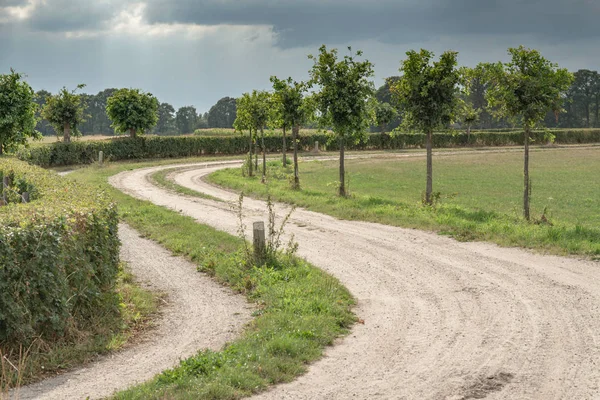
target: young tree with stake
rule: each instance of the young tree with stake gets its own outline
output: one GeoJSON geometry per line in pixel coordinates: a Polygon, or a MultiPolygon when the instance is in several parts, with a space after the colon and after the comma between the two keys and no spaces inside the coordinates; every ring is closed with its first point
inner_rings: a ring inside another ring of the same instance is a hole
{"type": "Polygon", "coordinates": [[[298,190],[300,186],[298,170],[298,134],[300,126],[305,122],[309,113],[305,103],[305,99],[303,94],[306,88],[306,83],[293,81],[291,77],[286,80],[281,80],[273,75],[270,79],[273,84],[274,92],[274,102],[279,105],[281,117],[281,124],[283,128],[283,152],[284,166],[286,165],[285,154],[286,148],[285,131],[286,127],[292,127],[293,155],[294,173],[293,188],[298,190]]]}
{"type": "Polygon", "coordinates": [[[129,132],[131,138],[135,138],[138,133],[142,134],[155,126],[158,121],[158,109],[159,103],[156,97],[149,93],[144,92],[139,89],[128,89],[124,88],[116,91],[107,101],[106,111],[108,116],[112,122],[112,126],[116,132],[122,133],[129,132]]]}
{"type": "Polygon", "coordinates": [[[426,204],[432,205],[433,180],[432,157],[432,136],[435,129],[449,124],[452,120],[456,110],[458,85],[460,76],[456,67],[458,53],[451,51],[444,52],[438,61],[431,62],[435,54],[422,48],[419,53],[412,50],[407,53],[407,59],[403,61],[400,70],[402,74],[401,78],[391,86],[391,90],[398,102],[403,115],[403,125],[408,128],[418,129],[426,134],[427,168],[427,174],[425,200],[426,204]]]}
{"type": "Polygon", "coordinates": [[[70,143],[72,136],[82,136],[77,126],[84,122],[84,112],[87,106],[83,100],[81,95],[75,93],[77,89],[82,89],[86,85],[80,84],[72,91],[68,91],[64,86],[58,94],[49,96],[42,110],[42,117],[48,121],[52,126],[57,134],[63,132],[63,142],[70,143]]]}
{"type": "Polygon", "coordinates": [[[487,100],[496,115],[522,119],[524,131],[524,174],[523,215],[526,220],[530,220],[530,189],[529,166],[529,144],[532,129],[545,118],[548,111],[553,111],[557,114],[561,109],[563,99],[573,80],[573,75],[566,69],[562,69],[542,56],[539,51],[521,46],[517,48],[509,48],[508,52],[511,56],[511,61],[507,63],[481,64],[480,68],[485,69],[489,88],[487,92],[487,100]]]}
{"type": "MultiPolygon", "coordinates": [[[[317,109],[320,113],[319,120],[321,126],[332,126],[333,134],[338,140],[340,149],[339,182],[339,196],[346,196],[344,152],[346,143],[350,141],[357,141],[366,134],[368,127],[368,118],[367,99],[374,94],[374,85],[369,79],[374,75],[373,66],[368,60],[360,61],[355,59],[362,56],[362,52],[358,51],[353,55],[345,55],[342,60],[338,60],[338,53],[337,49],[328,50],[325,45],[320,47],[318,56],[308,55],[315,62],[310,72],[310,85],[316,85],[320,90],[313,95],[317,109]]],[[[349,46],[348,51],[352,51],[349,46]]]]}

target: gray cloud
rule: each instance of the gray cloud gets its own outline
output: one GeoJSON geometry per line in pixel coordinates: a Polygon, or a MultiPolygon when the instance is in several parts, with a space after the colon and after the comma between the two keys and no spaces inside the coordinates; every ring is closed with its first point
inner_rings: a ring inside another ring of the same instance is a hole
{"type": "Polygon", "coordinates": [[[22,23],[28,27],[31,31],[54,32],[58,32],[75,31],[84,29],[89,30],[94,30],[101,27],[119,12],[119,7],[128,3],[125,1],[97,1],[93,0],[89,1],[67,0],[47,0],[46,2],[37,4],[29,18],[22,23]]]}
{"type": "Polygon", "coordinates": [[[337,42],[348,42],[371,39],[392,43],[408,43],[418,39],[425,40],[442,35],[463,34],[531,34],[549,42],[559,40],[576,40],[592,36],[600,38],[598,23],[600,19],[600,4],[592,0],[506,0],[502,2],[492,2],[477,0],[411,1],[391,1],[385,0],[364,2],[341,0],[317,1],[304,1],[246,0],[242,2],[231,0],[184,0],[175,2],[167,0],[149,0],[146,15],[150,22],[168,23],[173,22],[203,24],[271,24],[279,35],[279,46],[290,47],[337,42]]]}

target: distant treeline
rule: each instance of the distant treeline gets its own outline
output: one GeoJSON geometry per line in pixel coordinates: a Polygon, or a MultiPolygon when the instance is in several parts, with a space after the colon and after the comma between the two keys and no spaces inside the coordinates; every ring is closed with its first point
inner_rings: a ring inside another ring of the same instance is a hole
{"type": "MultiPolygon", "coordinates": [[[[551,128],[587,128],[600,127],[600,73],[583,69],[574,73],[575,79],[566,95],[563,113],[549,113],[544,122],[545,126],[551,128]]],[[[192,106],[185,106],[176,110],[170,103],[160,103],[158,111],[158,123],[150,133],[162,135],[171,135],[193,133],[196,129],[217,128],[232,128],[236,117],[236,99],[231,97],[223,97],[208,112],[200,113],[192,106]]],[[[81,95],[87,106],[86,112],[87,116],[86,121],[78,128],[84,134],[115,134],[106,112],[106,102],[116,89],[106,89],[95,95],[85,94],[81,95]]],[[[476,109],[482,110],[478,122],[473,125],[473,129],[497,129],[512,128],[519,125],[518,121],[512,121],[502,118],[495,118],[488,110],[485,96],[487,88],[484,83],[475,82],[468,100],[476,109]]],[[[377,91],[375,96],[378,101],[392,104],[393,100],[388,86],[399,77],[391,77],[377,91]]],[[[42,119],[36,129],[47,136],[56,134],[48,122],[42,119]]],[[[36,101],[40,106],[44,105],[50,92],[43,90],[36,92],[36,101]]],[[[402,122],[397,116],[385,129],[390,132],[402,122]]],[[[379,131],[380,127],[373,127],[371,131],[379,131]]]]}

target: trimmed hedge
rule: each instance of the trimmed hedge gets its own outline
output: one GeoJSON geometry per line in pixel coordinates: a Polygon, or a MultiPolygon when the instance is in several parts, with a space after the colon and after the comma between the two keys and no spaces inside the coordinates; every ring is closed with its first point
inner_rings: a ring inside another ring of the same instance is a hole
{"type": "Polygon", "coordinates": [[[0,158],[0,175],[10,175],[15,184],[10,188],[17,195],[5,206],[0,207],[0,343],[10,346],[29,343],[33,338],[40,337],[45,341],[50,341],[86,330],[86,326],[98,316],[118,312],[118,297],[114,291],[119,261],[118,216],[115,206],[105,193],[61,177],[56,174],[14,159],[0,158]],[[30,203],[22,204],[17,201],[25,188],[33,194],[30,203]]]}
{"type": "MultiPolygon", "coordinates": [[[[121,160],[159,158],[170,158],[220,154],[224,155],[241,154],[247,152],[247,137],[235,136],[152,137],[124,138],[101,141],[63,143],[59,142],[48,145],[19,150],[17,155],[22,160],[45,167],[87,164],[97,160],[98,152],[102,151],[111,160],[121,160]]],[[[481,131],[472,133],[468,139],[465,133],[436,133],[433,137],[433,147],[490,146],[523,145],[523,133],[518,131],[506,132],[481,131]]],[[[370,134],[363,140],[357,143],[347,144],[347,150],[399,149],[425,147],[425,134],[397,134],[393,135],[376,133],[370,134]]],[[[558,144],[600,143],[600,129],[594,130],[557,130],[547,131],[555,136],[554,142],[558,144]]],[[[312,134],[299,137],[299,148],[303,150],[311,150],[316,140],[322,145],[327,144],[328,150],[338,150],[338,144],[325,134],[312,134]]],[[[281,152],[281,135],[265,137],[265,145],[268,152],[281,152]]],[[[533,143],[542,144],[549,142],[546,131],[535,131],[533,135],[533,143]]],[[[287,140],[291,150],[291,140],[287,140]]]]}

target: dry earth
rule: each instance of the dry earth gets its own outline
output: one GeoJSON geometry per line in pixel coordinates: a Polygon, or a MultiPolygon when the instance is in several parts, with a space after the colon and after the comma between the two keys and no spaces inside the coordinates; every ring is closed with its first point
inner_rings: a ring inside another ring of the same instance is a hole
{"type": "MultiPolygon", "coordinates": [[[[311,366],[308,373],[291,383],[277,386],[256,398],[265,399],[542,399],[600,399],[600,265],[596,262],[535,254],[522,249],[502,248],[486,243],[462,243],[436,234],[370,223],[345,221],[304,210],[296,210],[286,231],[294,234],[299,245],[299,254],[339,278],[358,300],[356,312],[365,323],[355,325],[350,335],[328,350],[325,357],[311,366]]],[[[183,196],[152,186],[147,177],[164,166],[124,172],[110,179],[111,183],[125,192],[193,217],[200,222],[231,233],[236,233],[236,218],[227,203],[183,196]]],[[[236,194],[209,185],[202,180],[203,175],[232,164],[213,164],[188,165],[173,177],[179,184],[228,201],[238,199],[236,194]]],[[[265,203],[247,198],[244,205],[247,226],[256,220],[265,220],[265,203]]],[[[277,206],[280,216],[286,211],[286,206],[277,206]]]]}
{"type": "Polygon", "coordinates": [[[54,399],[59,400],[109,397],[114,391],[151,379],[155,375],[178,364],[179,360],[189,357],[204,348],[219,349],[227,342],[234,339],[251,316],[252,308],[241,295],[237,295],[205,275],[197,272],[195,265],[179,257],[174,257],[155,242],[139,237],[138,233],[126,225],[119,225],[119,235],[122,241],[121,259],[129,264],[131,271],[141,283],[152,289],[166,294],[166,305],[162,307],[160,316],[152,329],[139,338],[139,342],[119,352],[101,358],[88,366],[57,376],[23,388],[12,396],[21,400],[34,399],[54,399]]]}

